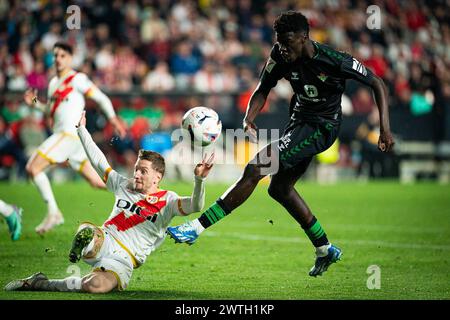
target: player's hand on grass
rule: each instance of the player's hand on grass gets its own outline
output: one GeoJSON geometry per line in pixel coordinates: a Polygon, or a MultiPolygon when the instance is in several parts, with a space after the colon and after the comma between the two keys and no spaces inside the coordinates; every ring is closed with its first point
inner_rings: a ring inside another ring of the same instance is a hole
{"type": "Polygon", "coordinates": [[[395,143],[391,133],[390,131],[381,131],[380,134],[378,142],[378,149],[383,152],[387,152],[391,151],[395,143]]]}
{"type": "Polygon", "coordinates": [[[37,89],[33,89],[31,88],[27,90],[26,91],[23,97],[25,102],[28,106],[33,107],[37,102],[37,93],[38,93],[37,89]]]}
{"type": "Polygon", "coordinates": [[[245,118],[243,121],[243,126],[244,132],[248,134],[250,142],[255,143],[257,143],[257,132],[256,134],[257,127],[253,122],[245,118]]]}
{"type": "Polygon", "coordinates": [[[81,117],[77,126],[77,128],[81,126],[85,126],[86,124],[86,115],[85,117],[86,111],[83,111],[81,117]]]}
{"type": "Polygon", "coordinates": [[[215,154],[213,152],[210,157],[206,161],[207,155],[206,153],[203,158],[201,163],[197,164],[194,170],[194,174],[199,177],[206,178],[214,164],[213,163],[215,154]]]}
{"type": "Polygon", "coordinates": [[[113,127],[115,132],[120,138],[121,139],[125,138],[126,134],[126,128],[120,119],[116,116],[112,118],[111,117],[110,122],[113,127]]]}

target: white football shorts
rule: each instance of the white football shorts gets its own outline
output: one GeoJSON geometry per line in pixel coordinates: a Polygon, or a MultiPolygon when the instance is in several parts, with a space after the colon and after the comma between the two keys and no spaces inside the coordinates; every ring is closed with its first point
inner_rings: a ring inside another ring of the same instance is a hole
{"type": "Polygon", "coordinates": [[[110,272],[114,274],[118,282],[118,289],[123,290],[127,288],[132,275],[134,266],[130,255],[119,242],[112,237],[108,232],[99,228],[103,233],[104,238],[102,246],[95,257],[90,259],[82,258],[86,263],[92,266],[94,271],[101,271],[110,272]]]}
{"type": "Polygon", "coordinates": [[[84,165],[88,160],[87,156],[79,138],[76,134],[65,132],[53,133],[50,137],[49,137],[38,147],[37,152],[40,156],[48,160],[52,164],[59,163],[63,163],[68,160],[69,163],[72,168],[77,171],[81,171],[84,165]]]}

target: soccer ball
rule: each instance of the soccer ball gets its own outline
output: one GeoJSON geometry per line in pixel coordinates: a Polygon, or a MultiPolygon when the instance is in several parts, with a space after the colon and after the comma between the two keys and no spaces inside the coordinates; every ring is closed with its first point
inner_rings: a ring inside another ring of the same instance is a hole
{"type": "Polygon", "coordinates": [[[217,113],[210,108],[199,106],[200,107],[195,107],[187,111],[183,117],[182,122],[182,128],[189,131],[191,138],[191,142],[201,144],[202,146],[206,146],[212,143],[218,139],[221,133],[222,128],[222,124],[217,113]]]}

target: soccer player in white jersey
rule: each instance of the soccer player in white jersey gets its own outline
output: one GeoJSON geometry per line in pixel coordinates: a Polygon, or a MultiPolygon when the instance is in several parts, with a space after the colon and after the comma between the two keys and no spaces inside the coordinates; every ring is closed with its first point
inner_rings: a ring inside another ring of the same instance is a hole
{"type": "Polygon", "coordinates": [[[88,223],[81,224],[75,237],[69,255],[70,262],[77,262],[80,258],[93,267],[92,272],[82,278],[72,277],[59,280],[49,280],[44,274],[39,272],[25,279],[12,281],[6,285],[5,290],[64,291],[99,293],[109,292],[115,289],[125,289],[129,282],[134,268],[141,266],[149,255],[164,241],[166,230],[173,216],[184,216],[201,210],[204,204],[204,181],[213,166],[213,153],[206,162],[206,157],[194,169],[195,180],[192,195],[188,197],[179,197],[175,192],[159,189],[160,182],[164,174],[165,166],[164,158],[156,152],[140,150],[132,179],[128,179],[111,168],[103,154],[93,141],[85,126],[84,112],[78,128],[78,134],[91,163],[110,191],[114,193],[115,199],[111,214],[101,228],[88,223]]]}
{"type": "Polygon", "coordinates": [[[85,74],[77,72],[71,68],[72,58],[72,46],[63,42],[57,42],[53,49],[56,72],[56,76],[51,79],[48,88],[48,102],[44,104],[38,101],[36,95],[36,90],[28,89],[24,95],[24,99],[27,104],[44,112],[48,115],[53,123],[52,129],[54,133],[42,143],[30,158],[26,167],[27,172],[37,187],[41,196],[47,205],[47,215],[40,225],[35,228],[37,233],[42,234],[64,222],[63,216],[57,204],[48,178],[44,171],[50,166],[68,161],[71,168],[79,172],[94,188],[106,188],[90,164],[78,138],[75,127],[85,107],[84,95],[96,101],[120,137],[124,137],[126,133],[125,129],[115,114],[111,101],[103,92],[99,90],[85,74]]]}
{"type": "Polygon", "coordinates": [[[14,205],[9,204],[0,199],[0,213],[5,219],[7,223],[10,235],[12,240],[15,241],[19,239],[21,234],[21,221],[22,213],[23,209],[14,205]]]}

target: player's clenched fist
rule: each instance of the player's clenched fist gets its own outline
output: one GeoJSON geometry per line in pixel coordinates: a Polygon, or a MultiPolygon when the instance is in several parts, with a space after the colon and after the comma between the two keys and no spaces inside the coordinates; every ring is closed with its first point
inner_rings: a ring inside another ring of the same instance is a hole
{"type": "Polygon", "coordinates": [[[390,131],[382,131],[380,134],[380,135],[378,143],[378,149],[383,152],[387,152],[391,151],[395,143],[391,133],[390,131]]]}
{"type": "Polygon", "coordinates": [[[257,126],[253,123],[255,122],[248,120],[246,117],[243,121],[243,128],[245,133],[248,134],[250,142],[255,143],[257,143],[257,132],[256,134],[257,126]]]}
{"type": "Polygon", "coordinates": [[[25,103],[29,106],[32,106],[37,103],[37,89],[35,89],[29,88],[24,94],[24,99],[25,103]]]}

